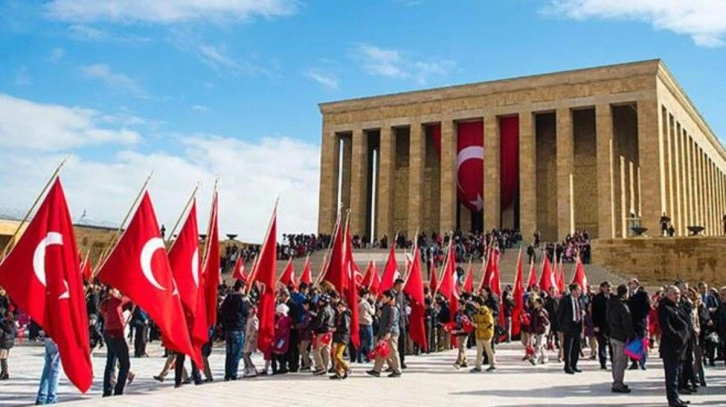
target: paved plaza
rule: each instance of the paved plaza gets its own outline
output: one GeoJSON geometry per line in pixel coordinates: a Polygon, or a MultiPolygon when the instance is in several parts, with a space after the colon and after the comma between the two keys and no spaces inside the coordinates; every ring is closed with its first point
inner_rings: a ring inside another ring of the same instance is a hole
{"type": "MultiPolygon", "coordinates": [[[[87,395],[82,395],[62,377],[58,400],[70,405],[134,406],[175,405],[237,405],[241,402],[269,406],[312,405],[361,406],[401,405],[420,406],[425,405],[534,406],[666,406],[660,361],[652,358],[647,371],[626,371],[626,381],[634,391],[628,395],[611,394],[610,389],[610,372],[601,371],[596,361],[584,360],[581,364],[583,373],[572,376],[565,375],[557,362],[535,367],[521,361],[522,354],[519,345],[502,345],[497,352],[499,368],[495,373],[470,374],[468,369],[455,370],[452,365],[455,355],[454,351],[407,358],[408,369],[397,379],[367,377],[364,372],[370,365],[353,365],[353,374],[348,380],[335,382],[306,373],[229,382],[218,381],[200,386],[187,385],[180,389],[173,389],[173,372],[162,385],[152,378],[163,366],[162,350],[157,345],[150,345],[150,358],[132,359],[132,368],[137,378],[127,389],[126,396],[100,399],[104,359],[103,352],[94,352],[94,385],[87,395]]],[[[28,405],[33,403],[43,362],[43,347],[24,345],[12,349],[10,361],[11,380],[0,382],[0,406],[28,405]]],[[[720,364],[715,368],[707,368],[708,388],[700,389],[698,395],[683,397],[692,401],[692,405],[726,406],[726,369],[720,364]]],[[[216,378],[223,378],[224,351],[221,346],[216,347],[210,361],[216,378]]],[[[262,366],[261,358],[257,355],[258,366],[262,366]]]]}

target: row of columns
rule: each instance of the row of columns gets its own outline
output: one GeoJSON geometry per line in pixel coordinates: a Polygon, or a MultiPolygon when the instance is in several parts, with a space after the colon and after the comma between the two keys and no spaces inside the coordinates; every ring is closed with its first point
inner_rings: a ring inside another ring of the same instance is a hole
{"type": "Polygon", "coordinates": [[[665,150],[663,154],[663,197],[662,212],[666,212],[671,217],[677,236],[687,236],[687,226],[705,226],[705,235],[719,235],[723,233],[722,218],[726,211],[726,176],[723,172],[674,116],[663,105],[660,112],[661,136],[665,150]]]}

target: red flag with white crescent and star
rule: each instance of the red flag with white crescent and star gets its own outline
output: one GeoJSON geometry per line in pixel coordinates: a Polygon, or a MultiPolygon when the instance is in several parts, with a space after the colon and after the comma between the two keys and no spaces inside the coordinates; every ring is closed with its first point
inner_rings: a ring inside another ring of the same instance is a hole
{"type": "Polygon", "coordinates": [[[286,266],[282,274],[279,279],[279,283],[285,287],[292,286],[297,287],[297,282],[295,281],[294,268],[292,260],[292,257],[290,257],[286,266]]]}
{"type": "Polygon", "coordinates": [[[29,225],[7,257],[0,264],[0,284],[16,304],[34,320],[57,344],[63,368],[71,383],[84,393],[91,387],[93,377],[88,330],[88,321],[76,240],[69,211],[60,180],[57,177],[29,225]]]}
{"type": "Polygon", "coordinates": [[[203,278],[204,295],[206,304],[206,321],[209,326],[215,326],[217,321],[218,289],[221,281],[219,236],[218,219],[218,194],[215,188],[213,195],[210,217],[207,234],[207,242],[203,264],[202,272],[203,278]]]}
{"type": "Polygon", "coordinates": [[[199,239],[197,219],[196,199],[194,199],[181,230],[168,252],[169,263],[177,286],[182,304],[185,308],[192,341],[196,351],[201,352],[201,348],[209,339],[209,328],[206,321],[206,307],[203,290],[199,251],[199,239]]]}
{"type": "Polygon", "coordinates": [[[368,287],[370,291],[373,296],[377,296],[380,292],[381,279],[374,262],[372,278],[370,285],[368,287]]]}
{"type": "Polygon", "coordinates": [[[420,260],[421,256],[416,243],[413,250],[413,258],[403,291],[410,299],[411,312],[409,316],[409,336],[411,340],[420,346],[425,353],[428,349],[428,342],[425,327],[425,307],[424,284],[420,260]]]}
{"type": "Polygon", "coordinates": [[[145,191],[136,212],[116,245],[98,272],[97,278],[104,283],[117,289],[147,313],[160,329],[167,348],[188,355],[201,367],[202,364],[192,346],[180,298],[165,249],[165,245],[160,233],[154,209],[148,191],[145,191]]]}
{"type": "Polygon", "coordinates": [[[539,284],[537,282],[536,265],[535,267],[534,259],[532,259],[530,263],[530,270],[529,272],[527,286],[524,288],[531,288],[539,284]]]}
{"type": "Polygon", "coordinates": [[[308,286],[312,284],[312,274],[310,261],[309,256],[309,254],[306,258],[306,261],[304,267],[303,272],[300,278],[300,282],[303,283],[307,284],[308,286]]]}
{"type": "Polygon", "coordinates": [[[242,281],[243,283],[247,283],[247,274],[245,269],[244,262],[242,256],[238,256],[237,260],[236,260],[232,277],[236,280],[242,281]]]}
{"type": "Polygon", "coordinates": [[[430,266],[430,276],[429,287],[432,297],[436,298],[435,297],[437,291],[438,285],[438,279],[437,272],[434,261],[435,260],[431,259],[430,266]]]}
{"type": "Polygon", "coordinates": [[[395,248],[393,244],[391,244],[388,257],[387,262],[385,266],[383,274],[379,288],[379,292],[382,293],[392,288],[396,279],[400,278],[400,274],[398,270],[398,265],[395,256],[395,248]]]}
{"type": "Polygon", "coordinates": [[[474,213],[483,209],[484,146],[484,136],[483,121],[463,122],[457,123],[457,181],[459,201],[474,213]]]}
{"type": "Polygon", "coordinates": [[[551,286],[556,288],[556,277],[552,269],[550,262],[545,252],[544,256],[542,269],[542,273],[540,277],[539,286],[542,291],[547,292],[551,286]]]}
{"type": "MultiPolygon", "coordinates": [[[[572,283],[577,283],[582,291],[583,292],[587,292],[588,281],[586,273],[585,268],[579,256],[577,256],[576,261],[575,268],[575,272],[573,276],[572,283]]],[[[562,272],[562,278],[564,281],[564,269],[562,272]]]]}
{"type": "Polygon", "coordinates": [[[260,283],[261,288],[258,300],[258,314],[259,318],[258,343],[258,349],[263,352],[271,351],[274,337],[275,319],[275,290],[277,267],[276,258],[277,260],[277,230],[276,226],[277,222],[277,204],[273,211],[271,220],[268,231],[251,274],[251,279],[250,284],[260,283]]]}
{"type": "Polygon", "coordinates": [[[470,263],[468,267],[468,269],[466,277],[462,288],[464,292],[469,293],[473,293],[474,288],[473,275],[473,269],[471,263],[470,263]]]}

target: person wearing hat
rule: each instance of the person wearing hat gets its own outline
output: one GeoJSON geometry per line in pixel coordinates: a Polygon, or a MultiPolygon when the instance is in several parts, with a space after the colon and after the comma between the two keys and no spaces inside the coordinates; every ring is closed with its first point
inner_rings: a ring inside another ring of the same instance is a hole
{"type": "Polygon", "coordinates": [[[351,333],[351,313],[345,302],[341,300],[337,303],[336,307],[337,313],[335,329],[333,336],[334,355],[335,365],[335,374],[329,377],[332,379],[346,379],[350,371],[348,364],[344,361],[344,353],[350,341],[351,333]]]}
{"type": "Polygon", "coordinates": [[[385,359],[377,355],[375,361],[373,369],[366,372],[368,374],[375,377],[380,377],[381,372],[384,362],[387,362],[392,372],[387,376],[393,378],[401,376],[400,363],[398,348],[398,343],[400,331],[399,323],[400,319],[399,310],[396,305],[395,293],[391,290],[388,290],[383,293],[382,300],[383,307],[381,311],[381,316],[379,322],[378,341],[383,340],[387,342],[389,349],[388,357],[385,359]]]}
{"type": "Polygon", "coordinates": [[[330,304],[330,297],[326,294],[322,294],[318,297],[317,312],[312,316],[311,329],[315,336],[314,337],[313,353],[315,365],[315,370],[313,374],[318,376],[323,375],[327,372],[330,361],[331,339],[331,333],[335,325],[335,313],[330,304]]]}
{"type": "Polygon", "coordinates": [[[281,303],[277,305],[275,313],[276,320],[275,324],[272,361],[272,371],[273,375],[284,374],[288,373],[288,367],[286,363],[287,355],[290,346],[290,338],[292,323],[289,313],[290,309],[286,304],[281,303]]]}

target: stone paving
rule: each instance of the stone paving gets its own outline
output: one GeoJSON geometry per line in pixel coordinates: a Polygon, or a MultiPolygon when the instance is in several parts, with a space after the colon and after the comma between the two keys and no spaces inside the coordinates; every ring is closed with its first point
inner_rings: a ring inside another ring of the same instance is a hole
{"type": "MultiPolygon", "coordinates": [[[[88,394],[84,395],[73,389],[62,374],[58,400],[69,405],[132,406],[175,405],[237,405],[241,403],[268,406],[341,406],[345,405],[366,406],[394,405],[399,406],[447,405],[510,406],[665,406],[662,368],[659,360],[652,358],[647,371],[626,371],[626,381],[634,391],[628,395],[611,394],[610,389],[610,371],[601,371],[596,361],[584,360],[580,365],[584,372],[573,376],[565,375],[559,364],[553,362],[535,367],[521,361],[522,351],[516,344],[502,345],[497,352],[499,368],[495,373],[472,374],[466,369],[457,370],[453,368],[454,351],[406,358],[408,368],[402,377],[396,379],[368,377],[364,372],[371,365],[353,365],[353,375],[346,381],[334,381],[301,373],[231,382],[218,381],[200,386],[187,385],[179,389],[173,389],[173,373],[163,385],[151,378],[160,371],[164,361],[161,349],[153,343],[149,348],[152,358],[132,359],[132,369],[137,375],[124,397],[100,398],[104,360],[104,352],[95,352],[93,360],[96,379],[88,394]]],[[[0,382],[0,407],[33,404],[43,361],[43,347],[23,344],[11,350],[10,364],[11,380],[0,382]]],[[[707,368],[708,388],[700,389],[698,395],[683,397],[692,401],[692,405],[726,406],[726,369],[721,361],[716,368],[707,368]]],[[[216,378],[222,378],[224,354],[221,346],[216,347],[210,361],[216,378]]],[[[262,365],[261,357],[257,355],[258,368],[262,365]]],[[[468,355],[474,356],[473,348],[468,355]]]]}

